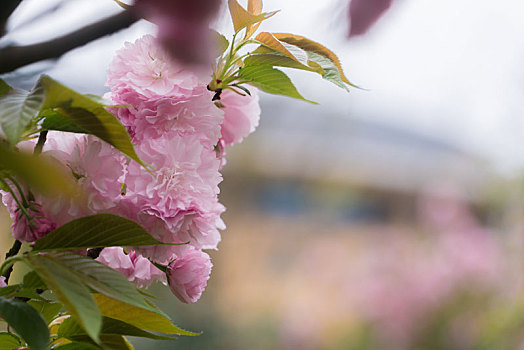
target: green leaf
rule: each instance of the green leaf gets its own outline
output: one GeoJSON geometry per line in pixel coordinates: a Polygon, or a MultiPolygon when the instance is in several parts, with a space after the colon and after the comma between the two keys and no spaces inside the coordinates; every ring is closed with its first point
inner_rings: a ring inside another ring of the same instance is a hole
{"type": "Polygon", "coordinates": [[[0,79],[0,96],[5,94],[13,88],[7,84],[4,80],[0,79]]]}
{"type": "MultiPolygon", "coordinates": [[[[336,54],[324,46],[316,42],[301,36],[285,33],[272,33],[276,39],[298,47],[309,53],[315,53],[329,60],[336,68],[339,72],[342,82],[354,87],[358,87],[348,80],[343,71],[340,61],[336,55],[336,54]]],[[[310,60],[312,60],[310,55],[310,60]]]]}
{"type": "Polygon", "coordinates": [[[0,288],[0,296],[3,297],[12,297],[15,292],[21,288],[21,285],[19,284],[15,284],[17,285],[9,285],[5,287],[0,288]]]}
{"type": "Polygon", "coordinates": [[[35,271],[30,271],[30,272],[26,274],[23,278],[23,284],[24,288],[33,289],[45,289],[46,287],[45,283],[35,271]]]}
{"type": "Polygon", "coordinates": [[[94,297],[103,316],[122,321],[141,329],[168,334],[179,335],[184,335],[195,336],[200,334],[183,330],[173,324],[167,317],[162,315],[157,312],[153,312],[124,303],[101,294],[94,294],[94,297]]]}
{"type": "Polygon", "coordinates": [[[35,157],[31,154],[16,151],[10,148],[4,143],[0,142],[0,172],[4,171],[13,175],[32,189],[44,194],[53,195],[61,194],[66,195],[71,195],[78,192],[73,183],[73,177],[65,171],[64,167],[58,167],[54,158],[49,158],[42,156],[35,157]]]}
{"type": "Polygon", "coordinates": [[[281,71],[270,66],[249,66],[242,69],[239,73],[241,81],[245,81],[249,84],[254,86],[266,92],[273,94],[283,95],[303,100],[312,103],[317,103],[306,99],[299,93],[287,75],[281,71]]]}
{"type": "Polygon", "coordinates": [[[1,334],[0,332],[0,350],[11,350],[19,347],[22,345],[20,339],[16,336],[14,334],[2,332],[1,334]]]}
{"type": "Polygon", "coordinates": [[[297,46],[289,44],[283,41],[278,40],[272,33],[262,32],[256,36],[255,40],[261,44],[269,48],[290,58],[300,64],[307,67],[308,65],[308,57],[306,51],[297,46]]]}
{"type": "MultiPolygon", "coordinates": [[[[321,67],[324,73],[322,75],[323,78],[348,91],[349,91],[347,86],[343,79],[339,70],[333,62],[324,56],[321,55],[314,52],[308,52],[308,55],[311,61],[317,64],[321,67]]],[[[349,85],[354,86],[353,83],[349,85]]]]}
{"type": "Polygon", "coordinates": [[[138,291],[136,287],[131,283],[120,273],[110,268],[104,264],[85,256],[74,254],[67,252],[49,253],[54,259],[70,269],[79,277],[84,284],[96,291],[119,301],[156,312],[156,309],[149,305],[138,291]]]}
{"type": "Polygon", "coordinates": [[[36,293],[34,289],[22,288],[13,294],[14,297],[21,298],[25,298],[38,300],[45,301],[47,302],[48,300],[44,298],[40,295],[36,293]]]}
{"type": "Polygon", "coordinates": [[[248,26],[254,25],[263,21],[275,15],[278,11],[268,12],[255,15],[249,12],[240,5],[237,0],[228,0],[228,5],[232,20],[235,32],[238,32],[244,28],[248,26]]]}
{"type": "Polygon", "coordinates": [[[23,302],[15,300],[8,300],[0,297],[0,315],[24,340],[32,350],[45,350],[49,341],[49,331],[43,317],[31,306],[23,302]]]}
{"type": "Polygon", "coordinates": [[[35,300],[29,300],[27,303],[33,307],[39,312],[41,313],[45,320],[48,325],[58,314],[62,310],[63,306],[62,304],[56,302],[52,302],[35,300]]]}
{"type": "Polygon", "coordinates": [[[140,246],[166,244],[156,240],[136,222],[113,214],[98,214],[75,219],[65,224],[35,242],[33,251],[64,250],[90,248],[99,247],[126,246],[140,246]]]}
{"type": "MultiPolygon", "coordinates": [[[[134,326],[124,322],[106,317],[104,317],[102,326],[101,335],[118,335],[131,336],[161,340],[172,340],[177,338],[171,337],[163,336],[147,332],[134,326]]],[[[80,326],[73,318],[69,318],[62,323],[58,331],[58,337],[61,337],[70,339],[76,336],[86,335],[85,331],[80,326]]]]}
{"type": "Polygon", "coordinates": [[[121,124],[115,116],[106,110],[104,105],[97,102],[61,84],[49,77],[44,75],[40,79],[38,84],[45,88],[45,96],[44,109],[56,109],[60,113],[71,119],[76,124],[90,133],[102,139],[145,167],[145,164],[138,158],[125,127],[121,124]]]}
{"type": "Polygon", "coordinates": [[[102,317],[95,301],[91,295],[88,289],[76,275],[68,268],[62,265],[51,257],[46,255],[29,255],[27,258],[35,270],[45,282],[48,287],[55,293],[58,299],[66,308],[68,312],[76,318],[92,339],[98,341],[98,336],[102,323],[102,317]]]}
{"type": "Polygon", "coordinates": [[[251,55],[244,59],[244,63],[245,67],[252,66],[267,65],[272,66],[285,67],[304,70],[318,73],[322,75],[324,73],[322,69],[318,66],[314,67],[307,66],[300,63],[293,59],[288,57],[283,54],[276,52],[264,46],[262,48],[266,49],[270,52],[257,53],[261,51],[258,49],[254,51],[251,55]]]}
{"type": "MultiPolygon", "coordinates": [[[[100,335],[100,348],[104,350],[134,350],[133,346],[122,336],[116,335],[100,335]]],[[[90,338],[86,336],[77,336],[71,338],[77,341],[89,344],[94,344],[90,338]]]]}
{"type": "MultiPolygon", "coordinates": [[[[44,91],[42,87],[38,85],[30,92],[12,88],[0,95],[0,124],[9,142],[13,145],[17,144],[22,134],[31,122],[33,118],[37,116],[42,107],[44,99],[44,91]]],[[[5,85],[0,86],[1,92],[6,90],[5,85]]]]}
{"type": "Polygon", "coordinates": [[[344,75],[339,61],[335,54],[323,46],[317,43],[305,38],[289,34],[276,34],[264,32],[259,34],[256,38],[262,45],[253,52],[251,56],[247,57],[244,61],[245,66],[266,65],[286,67],[305,70],[315,72],[319,74],[325,79],[348,91],[348,85],[356,86],[350,83],[344,75]]]}
{"type": "Polygon", "coordinates": [[[67,132],[80,133],[88,133],[87,131],[79,126],[71,119],[58,111],[60,109],[47,109],[40,114],[41,117],[44,117],[41,127],[46,130],[54,130],[67,132]]]}
{"type": "Polygon", "coordinates": [[[79,342],[72,342],[67,344],[59,346],[54,348],[54,350],[98,350],[101,348],[91,343],[79,342]]]}

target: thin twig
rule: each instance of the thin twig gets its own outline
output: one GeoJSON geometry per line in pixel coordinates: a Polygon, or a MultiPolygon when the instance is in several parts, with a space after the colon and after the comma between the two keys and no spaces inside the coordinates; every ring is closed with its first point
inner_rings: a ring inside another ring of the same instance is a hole
{"type": "Polygon", "coordinates": [[[45,144],[48,132],[49,131],[45,130],[41,132],[40,131],[39,137],[37,143],[34,148],[33,154],[35,155],[39,155],[42,151],[44,144],[45,144]]]}
{"type": "Polygon", "coordinates": [[[135,15],[134,11],[127,10],[90,25],[84,27],[69,34],[48,41],[26,46],[9,46],[0,50],[0,74],[6,73],[29,64],[48,59],[54,59],[58,58],[72,49],[82,46],[94,40],[128,27],[140,18],[135,15]]]}

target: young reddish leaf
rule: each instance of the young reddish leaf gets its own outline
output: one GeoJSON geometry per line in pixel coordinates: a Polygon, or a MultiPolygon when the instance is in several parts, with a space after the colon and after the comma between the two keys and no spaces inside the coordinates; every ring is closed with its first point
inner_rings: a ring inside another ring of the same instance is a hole
{"type": "Polygon", "coordinates": [[[273,33],[274,37],[281,41],[297,46],[301,48],[306,51],[314,52],[318,54],[327,58],[334,63],[334,64],[340,72],[340,74],[342,81],[352,86],[355,86],[348,80],[343,71],[340,61],[336,55],[330,50],[324,46],[318,43],[304,37],[292,34],[284,33],[273,33]]]}
{"type": "Polygon", "coordinates": [[[237,0],[228,0],[228,5],[229,9],[232,19],[235,32],[238,32],[245,27],[259,23],[271,17],[279,11],[263,13],[256,15],[249,12],[240,5],[237,0]]]}
{"type": "MultiPolygon", "coordinates": [[[[258,15],[261,14],[263,6],[262,0],[248,0],[248,12],[254,15],[258,15]]],[[[260,22],[252,25],[247,25],[246,30],[245,38],[249,38],[258,28],[260,26],[260,22]]]]}
{"type": "Polygon", "coordinates": [[[306,51],[297,46],[289,44],[284,41],[279,40],[271,33],[266,32],[262,32],[257,35],[255,39],[260,43],[271,49],[284,55],[292,59],[305,66],[308,66],[308,57],[306,51]]]}

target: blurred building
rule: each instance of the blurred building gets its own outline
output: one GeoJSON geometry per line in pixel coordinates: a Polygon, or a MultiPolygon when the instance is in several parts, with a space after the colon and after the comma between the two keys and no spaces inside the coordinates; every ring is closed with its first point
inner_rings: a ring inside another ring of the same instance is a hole
{"type": "Polygon", "coordinates": [[[237,200],[254,202],[259,209],[285,213],[303,213],[323,211],[347,220],[360,220],[385,221],[394,220],[413,221],[417,194],[437,183],[447,182],[460,189],[471,203],[477,203],[483,190],[493,177],[493,171],[485,161],[437,138],[383,123],[366,120],[366,116],[351,116],[303,102],[263,96],[262,107],[263,114],[257,131],[237,147],[230,150],[227,156],[228,162],[224,170],[223,196],[238,196],[237,200]]]}

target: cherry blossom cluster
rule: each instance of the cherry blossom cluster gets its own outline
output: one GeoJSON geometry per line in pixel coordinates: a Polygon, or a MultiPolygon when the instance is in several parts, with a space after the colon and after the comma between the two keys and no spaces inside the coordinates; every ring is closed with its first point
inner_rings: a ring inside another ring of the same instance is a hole
{"type": "MultiPolygon", "coordinates": [[[[240,141],[256,128],[260,114],[257,91],[251,88],[251,95],[241,96],[229,90],[223,92],[220,108],[212,101],[213,93],[207,90],[206,85],[196,74],[173,62],[150,34],[127,44],[119,51],[109,67],[107,85],[111,91],[104,96],[114,106],[110,110],[128,130],[138,156],[148,165],[148,169],[128,159],[112,146],[91,135],[56,132],[49,132],[42,154],[67,171],[87,196],[68,198],[31,193],[26,211],[31,215],[29,220],[10,193],[2,191],[2,200],[11,213],[14,238],[30,243],[44,236],[59,226],[79,217],[101,213],[117,214],[136,221],[158,240],[167,243],[184,243],[188,244],[139,247],[116,247],[103,249],[98,260],[119,271],[140,287],[148,286],[155,281],[167,282],[175,295],[182,301],[188,303],[198,300],[207,283],[212,267],[209,255],[202,250],[217,248],[224,225],[221,216],[225,208],[218,200],[221,167],[224,163],[225,148],[240,141]],[[167,274],[160,270],[152,262],[167,266],[167,274]]],[[[20,148],[33,148],[34,142],[19,143],[20,148]]]]}

